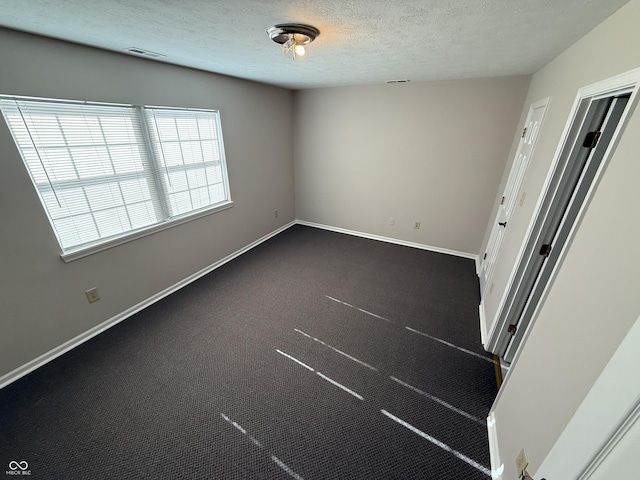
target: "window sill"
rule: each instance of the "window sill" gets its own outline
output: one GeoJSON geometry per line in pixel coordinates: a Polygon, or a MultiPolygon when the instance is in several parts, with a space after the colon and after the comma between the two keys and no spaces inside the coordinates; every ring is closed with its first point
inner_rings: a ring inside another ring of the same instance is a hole
{"type": "Polygon", "coordinates": [[[122,236],[108,241],[75,250],[71,250],[60,255],[63,261],[67,263],[111,248],[155,233],[217,212],[231,208],[234,202],[230,200],[212,207],[212,208],[196,212],[172,219],[122,236]]]}

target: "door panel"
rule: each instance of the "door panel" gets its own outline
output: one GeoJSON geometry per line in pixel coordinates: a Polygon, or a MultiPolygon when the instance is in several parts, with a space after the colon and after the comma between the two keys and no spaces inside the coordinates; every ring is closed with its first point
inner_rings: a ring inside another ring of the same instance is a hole
{"type": "Polygon", "coordinates": [[[505,187],[501,201],[497,208],[496,220],[490,235],[486,250],[480,270],[480,285],[483,298],[486,294],[487,287],[490,283],[503,239],[514,211],[521,185],[531,158],[547,107],[549,99],[545,99],[531,105],[523,130],[523,134],[505,187]]]}

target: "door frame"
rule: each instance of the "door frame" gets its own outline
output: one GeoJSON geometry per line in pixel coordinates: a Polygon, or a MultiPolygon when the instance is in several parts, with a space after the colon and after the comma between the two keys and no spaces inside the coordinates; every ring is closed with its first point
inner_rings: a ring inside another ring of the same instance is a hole
{"type": "MultiPolygon", "coordinates": [[[[560,435],[535,472],[530,471],[534,478],[589,480],[597,473],[599,468],[609,457],[614,458],[616,451],[632,428],[640,429],[640,378],[637,374],[637,362],[640,356],[640,316],[629,331],[560,435]]],[[[487,419],[492,480],[502,480],[505,467],[499,451],[495,404],[487,419]]]]}
{"type": "MultiPolygon", "coordinates": [[[[640,429],[640,378],[637,374],[637,362],[640,356],[640,316],[629,331],[548,454],[535,473],[537,479],[541,477],[588,480],[598,473],[598,469],[606,462],[609,456],[615,460],[614,453],[632,429],[640,429]]],[[[626,466],[635,463],[635,459],[625,457],[626,466]]]]}
{"type": "Polygon", "coordinates": [[[516,326],[513,335],[503,335],[498,349],[504,361],[511,362],[537,306],[564,245],[574,226],[578,213],[583,206],[612,138],[615,133],[628,104],[630,92],[625,89],[613,95],[606,95],[598,99],[592,99],[588,104],[587,115],[582,123],[580,132],[573,145],[567,161],[562,163],[562,171],[559,184],[552,187],[553,194],[543,209],[544,214],[526,251],[528,261],[522,268],[522,276],[517,277],[521,282],[522,286],[513,298],[506,312],[508,323],[516,326]],[[586,147],[582,145],[589,132],[601,132],[599,140],[586,147]],[[542,245],[547,245],[546,254],[541,254],[542,245]]]}
{"type": "Polygon", "coordinates": [[[576,137],[582,127],[587,108],[592,100],[628,91],[631,96],[615,130],[585,197],[576,215],[572,226],[534,309],[515,352],[512,364],[516,362],[522,348],[536,319],[575,236],[577,230],[624,131],[630,117],[638,102],[638,93],[640,89],[640,67],[581,88],[578,91],[558,145],[541,191],[524,239],[520,247],[516,261],[513,267],[490,330],[486,334],[485,350],[499,354],[498,348],[509,325],[507,301],[522,288],[523,278],[518,278],[518,271],[534,256],[529,244],[537,234],[536,230],[547,220],[549,212],[543,212],[543,206],[554,198],[553,186],[557,183],[564,170],[564,164],[571,153],[576,142],[576,137]]]}

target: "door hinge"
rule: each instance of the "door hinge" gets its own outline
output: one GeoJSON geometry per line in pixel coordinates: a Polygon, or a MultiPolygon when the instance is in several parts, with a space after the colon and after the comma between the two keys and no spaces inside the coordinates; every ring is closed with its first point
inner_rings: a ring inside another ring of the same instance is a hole
{"type": "Polygon", "coordinates": [[[595,148],[601,135],[601,131],[593,131],[587,133],[583,142],[583,147],[591,149],[595,148]]]}
{"type": "Polygon", "coordinates": [[[516,335],[515,334],[517,330],[517,325],[509,325],[507,332],[512,335],[516,335]]]}
{"type": "Polygon", "coordinates": [[[485,253],[483,257],[483,260],[486,260],[487,256],[487,253],[485,253]]]}
{"type": "Polygon", "coordinates": [[[543,244],[540,249],[539,253],[540,255],[546,257],[544,258],[549,257],[549,256],[551,252],[552,248],[551,244],[543,244]]]}
{"type": "Polygon", "coordinates": [[[501,200],[500,205],[504,205],[505,197],[504,195],[501,200]]]}
{"type": "Polygon", "coordinates": [[[521,138],[525,138],[527,130],[526,126],[523,131],[522,136],[521,138]]]}

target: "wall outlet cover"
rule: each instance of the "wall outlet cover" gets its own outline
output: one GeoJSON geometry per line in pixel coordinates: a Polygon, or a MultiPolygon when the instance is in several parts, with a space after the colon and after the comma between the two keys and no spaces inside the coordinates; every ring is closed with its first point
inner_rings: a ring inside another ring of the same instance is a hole
{"type": "Polygon", "coordinates": [[[515,460],[516,468],[519,476],[521,476],[523,471],[526,469],[529,463],[525,450],[522,448],[515,460]]]}
{"type": "Polygon", "coordinates": [[[99,300],[100,298],[97,288],[94,287],[86,291],[85,290],[85,294],[89,303],[93,303],[99,300]]]}

